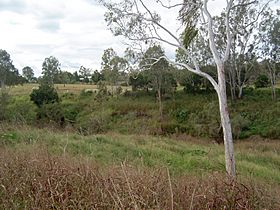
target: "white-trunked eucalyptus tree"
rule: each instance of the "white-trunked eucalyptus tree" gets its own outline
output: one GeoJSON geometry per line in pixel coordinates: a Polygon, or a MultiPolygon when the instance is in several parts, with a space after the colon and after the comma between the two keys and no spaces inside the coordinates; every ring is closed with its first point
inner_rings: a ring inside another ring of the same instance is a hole
{"type": "Polygon", "coordinates": [[[217,93],[219,101],[219,107],[221,120],[221,124],[223,129],[225,152],[226,171],[231,177],[235,177],[235,168],[234,151],[231,124],[227,101],[225,70],[225,63],[228,59],[231,47],[231,37],[230,26],[231,10],[234,6],[234,0],[225,0],[225,5],[224,9],[225,17],[225,23],[226,33],[225,32],[226,45],[222,53],[217,47],[214,30],[214,24],[212,16],[209,11],[208,6],[208,0],[183,0],[179,1],[161,0],[120,0],[116,1],[104,0],[100,1],[108,10],[105,15],[105,19],[114,35],[119,36],[123,36],[133,43],[137,43],[142,42],[146,44],[155,41],[164,43],[180,49],[184,52],[189,59],[189,63],[184,63],[176,62],[165,56],[158,58],[155,63],[161,59],[165,59],[174,65],[180,66],[188,70],[209,80],[217,93]],[[203,34],[206,31],[207,40],[215,63],[217,68],[217,81],[211,76],[200,69],[198,62],[194,56],[190,52],[188,48],[192,40],[201,29],[203,34]],[[166,24],[163,24],[159,15],[152,10],[165,10],[169,11],[174,10],[175,16],[173,20],[169,18],[167,22],[172,22],[173,26],[181,20],[183,27],[182,33],[178,35],[178,30],[171,31],[166,24]]]}

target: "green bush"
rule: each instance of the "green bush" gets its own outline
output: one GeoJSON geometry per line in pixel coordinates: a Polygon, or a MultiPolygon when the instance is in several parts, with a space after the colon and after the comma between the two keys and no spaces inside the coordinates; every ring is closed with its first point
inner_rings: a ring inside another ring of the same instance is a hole
{"type": "Polygon", "coordinates": [[[35,104],[31,102],[28,98],[29,97],[22,96],[20,97],[14,97],[11,99],[9,104],[7,108],[7,119],[12,120],[19,122],[33,123],[36,118],[36,108],[35,104]]]}
{"type": "Polygon", "coordinates": [[[180,110],[176,110],[175,114],[176,120],[180,123],[186,122],[188,118],[188,111],[184,109],[180,110]]]}
{"type": "Polygon", "coordinates": [[[8,93],[1,91],[0,96],[0,121],[5,120],[6,116],[6,110],[9,102],[10,96],[9,97],[8,93]]]}
{"type": "Polygon", "coordinates": [[[259,75],[254,83],[255,88],[261,88],[268,87],[269,85],[269,78],[265,75],[260,75],[260,77],[259,75]]]}
{"type": "Polygon", "coordinates": [[[92,96],[93,95],[93,91],[89,89],[85,89],[81,91],[80,95],[81,97],[85,97],[92,96]]]}
{"type": "Polygon", "coordinates": [[[38,107],[37,114],[38,119],[42,120],[48,123],[56,123],[62,125],[64,122],[65,121],[63,111],[61,104],[57,103],[53,103],[49,104],[45,104],[39,108],[38,107]]]}
{"type": "Polygon", "coordinates": [[[111,121],[111,113],[104,112],[100,112],[98,113],[92,113],[91,115],[79,116],[79,118],[77,120],[76,126],[78,130],[79,133],[85,135],[95,134],[102,133],[108,130],[110,121],[111,121]]]}
{"type": "Polygon", "coordinates": [[[33,90],[30,96],[31,101],[32,101],[39,107],[43,106],[44,104],[48,104],[52,103],[59,102],[59,99],[58,94],[54,87],[46,84],[41,84],[38,89],[33,90]]]}
{"type": "Polygon", "coordinates": [[[231,121],[232,123],[232,128],[233,136],[234,138],[238,139],[243,136],[241,135],[242,131],[247,130],[249,128],[250,122],[247,118],[244,117],[240,114],[238,114],[234,116],[233,117],[231,121]]]}
{"type": "Polygon", "coordinates": [[[63,105],[62,103],[63,114],[65,118],[65,120],[71,123],[75,123],[76,121],[76,119],[81,110],[81,108],[78,104],[72,103],[64,103],[63,105]]]}

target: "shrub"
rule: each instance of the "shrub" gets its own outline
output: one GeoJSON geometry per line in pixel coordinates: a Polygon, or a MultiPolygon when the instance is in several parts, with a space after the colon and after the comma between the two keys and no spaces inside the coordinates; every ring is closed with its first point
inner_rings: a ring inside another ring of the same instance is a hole
{"type": "Polygon", "coordinates": [[[241,115],[239,114],[233,117],[231,123],[232,121],[232,130],[234,138],[235,138],[239,139],[241,136],[241,132],[248,128],[250,124],[250,121],[241,115]]]}
{"type": "Polygon", "coordinates": [[[186,122],[188,118],[188,111],[184,109],[180,110],[182,109],[178,110],[177,110],[175,114],[176,118],[176,120],[180,123],[186,122]]]}
{"type": "Polygon", "coordinates": [[[49,104],[45,104],[37,110],[37,115],[38,119],[44,120],[44,121],[57,123],[61,125],[63,125],[64,121],[65,121],[62,106],[58,103],[53,103],[49,104]]]}
{"type": "Polygon", "coordinates": [[[36,118],[36,108],[35,104],[30,101],[27,96],[24,96],[20,97],[13,97],[9,104],[7,108],[7,119],[16,121],[17,122],[21,122],[32,123],[36,118]]]}
{"type": "Polygon", "coordinates": [[[111,119],[111,114],[106,112],[107,113],[101,113],[93,113],[89,116],[81,116],[78,118],[76,126],[77,126],[78,132],[84,135],[88,135],[93,134],[102,133],[108,130],[109,125],[108,125],[111,119]]]}
{"type": "Polygon", "coordinates": [[[44,104],[48,104],[52,103],[59,102],[59,99],[58,94],[54,87],[46,84],[41,84],[38,89],[33,90],[30,96],[31,100],[32,101],[39,107],[43,106],[44,104]]]}
{"type": "Polygon", "coordinates": [[[123,90],[121,86],[119,86],[118,88],[117,86],[116,93],[118,95],[120,95],[121,94],[123,90]]]}
{"type": "Polygon", "coordinates": [[[269,85],[269,78],[265,75],[260,75],[260,77],[259,75],[254,83],[255,88],[261,88],[268,87],[269,85]]]}
{"type": "Polygon", "coordinates": [[[81,107],[77,104],[72,103],[69,103],[61,105],[63,106],[63,114],[65,118],[66,121],[73,123],[75,123],[77,117],[81,110],[81,107]]]}
{"type": "Polygon", "coordinates": [[[9,102],[9,98],[10,98],[8,94],[8,93],[2,91],[0,94],[0,121],[4,120],[6,116],[5,117],[6,113],[6,110],[9,102]]]}
{"type": "Polygon", "coordinates": [[[89,89],[85,89],[81,91],[80,96],[83,97],[87,97],[93,95],[93,90],[89,89]]]}

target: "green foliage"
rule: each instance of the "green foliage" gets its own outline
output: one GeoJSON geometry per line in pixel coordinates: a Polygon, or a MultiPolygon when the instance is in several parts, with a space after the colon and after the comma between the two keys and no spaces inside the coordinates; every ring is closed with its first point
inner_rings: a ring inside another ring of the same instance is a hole
{"type": "Polygon", "coordinates": [[[0,49],[0,88],[3,89],[5,88],[5,85],[11,85],[22,84],[27,81],[22,77],[20,76],[18,71],[13,64],[13,62],[10,57],[9,53],[7,53],[7,51],[0,49]]]}
{"type": "Polygon", "coordinates": [[[132,87],[132,91],[140,90],[141,89],[148,88],[148,85],[149,81],[146,74],[143,73],[145,72],[141,72],[136,75],[137,76],[132,76],[132,74],[129,78],[129,85],[133,86],[132,87]]]}
{"type": "Polygon", "coordinates": [[[105,50],[104,51],[102,58],[102,64],[101,62],[102,68],[102,75],[104,75],[104,79],[111,85],[116,85],[120,77],[122,71],[123,73],[127,68],[128,64],[126,60],[123,58],[119,57],[116,53],[112,48],[109,48],[105,50]]]}
{"type": "Polygon", "coordinates": [[[47,58],[46,57],[42,65],[42,72],[43,76],[42,78],[42,82],[49,85],[52,85],[59,82],[60,66],[61,65],[58,60],[58,59],[52,56],[51,56],[47,58]]]}
{"type": "Polygon", "coordinates": [[[116,94],[119,95],[123,92],[123,90],[121,86],[118,86],[116,90],[116,94]]]}
{"type": "Polygon", "coordinates": [[[150,88],[152,88],[156,93],[160,92],[161,96],[165,93],[175,92],[174,91],[177,85],[177,83],[174,76],[174,70],[169,64],[167,60],[163,58],[164,54],[164,52],[163,48],[159,45],[155,44],[147,49],[140,63],[140,65],[144,71],[143,72],[143,78],[140,78],[141,85],[147,81],[150,88]]]}
{"type": "Polygon", "coordinates": [[[77,120],[77,122],[76,126],[80,134],[87,135],[93,134],[102,133],[108,130],[109,126],[110,118],[110,113],[106,112],[96,112],[89,115],[87,114],[83,116],[82,114],[77,120]]]}
{"type": "Polygon", "coordinates": [[[31,101],[33,101],[37,106],[37,119],[41,120],[41,121],[49,123],[51,122],[58,123],[61,125],[63,125],[65,121],[64,114],[61,104],[59,103],[59,99],[58,94],[54,87],[50,85],[45,84],[41,84],[38,89],[33,90],[33,91],[30,96],[31,101]]]}
{"type": "Polygon", "coordinates": [[[54,87],[46,84],[41,84],[39,87],[39,89],[34,89],[30,95],[31,102],[32,100],[38,107],[42,107],[44,104],[48,104],[58,102],[59,100],[58,94],[54,87]]]}
{"type": "MultiPolygon", "coordinates": [[[[186,71],[182,70],[180,73],[178,80],[179,80],[180,85],[184,87],[184,91],[187,93],[194,93],[192,94],[204,92],[209,92],[213,91],[213,87],[210,82],[206,79],[196,74],[186,71]]],[[[212,70],[212,66],[204,66],[202,69],[203,71],[208,73],[211,75],[213,68],[212,70]]]]}
{"type": "Polygon", "coordinates": [[[189,114],[187,110],[185,109],[178,109],[180,110],[176,110],[175,114],[176,120],[180,123],[186,122],[188,118],[188,114],[189,114]]]}
{"type": "Polygon", "coordinates": [[[93,90],[87,89],[85,89],[81,91],[80,96],[83,97],[88,97],[93,95],[93,90]]]}
{"type": "Polygon", "coordinates": [[[99,81],[98,84],[98,92],[96,96],[96,99],[99,101],[103,101],[101,100],[108,98],[106,97],[110,95],[110,94],[107,87],[105,82],[101,81],[99,81]]]}
{"type": "Polygon", "coordinates": [[[183,35],[183,42],[186,49],[188,48],[193,40],[197,35],[198,34],[198,30],[193,26],[189,27],[186,27],[183,35]]]}
{"type": "Polygon", "coordinates": [[[92,75],[91,79],[94,84],[98,84],[98,82],[104,80],[104,75],[98,71],[96,69],[92,75]]]}
{"type": "MultiPolygon", "coordinates": [[[[53,122],[57,121],[55,127],[64,121],[71,124],[76,130],[86,134],[105,132],[109,131],[118,133],[129,134],[149,134],[156,135],[160,134],[160,127],[163,135],[176,134],[185,134],[198,137],[202,137],[214,139],[222,141],[222,137],[217,97],[214,93],[209,92],[207,93],[187,94],[180,90],[172,94],[172,101],[164,98],[163,102],[163,114],[164,122],[160,124],[158,118],[158,105],[153,91],[127,91],[117,97],[112,97],[108,92],[106,84],[100,81],[98,93],[86,93],[82,96],[78,94],[70,93],[63,94],[60,99],[60,103],[51,108],[45,106],[43,110],[37,109],[35,104],[28,100],[28,96],[13,96],[7,101],[6,106],[1,106],[0,109],[5,109],[4,114],[5,120],[15,122],[24,122],[33,124],[36,117],[42,119],[35,122],[40,125],[46,122],[53,122]]],[[[278,102],[267,103],[267,98],[270,98],[271,94],[269,90],[264,88],[262,89],[244,88],[244,98],[229,104],[229,110],[232,123],[233,134],[235,139],[242,139],[257,135],[267,138],[273,138],[277,139],[280,137],[279,126],[280,107],[278,102]]],[[[277,94],[280,94],[279,89],[276,89],[277,94]]],[[[5,102],[2,99],[0,103],[5,102]]]]}
{"type": "Polygon", "coordinates": [[[258,76],[255,82],[254,81],[255,88],[261,88],[268,87],[269,85],[269,78],[265,75],[262,75],[258,76]]]}
{"type": "Polygon", "coordinates": [[[78,116],[81,111],[79,106],[78,105],[78,104],[71,102],[73,103],[66,103],[62,104],[63,116],[64,117],[66,122],[70,122],[72,124],[76,123],[76,120],[78,116]]]}
{"type": "Polygon", "coordinates": [[[7,105],[8,107],[10,97],[8,93],[3,91],[0,91],[0,121],[4,120],[6,117],[7,105]]]}
{"type": "Polygon", "coordinates": [[[29,96],[18,96],[16,97],[12,97],[7,108],[7,119],[14,122],[20,122],[32,124],[36,119],[36,105],[27,97],[29,96]]]}
{"type": "Polygon", "coordinates": [[[34,81],[34,72],[32,68],[28,66],[27,66],[22,69],[22,73],[23,77],[25,77],[28,81],[29,82],[30,82],[34,81]]]}
{"type": "Polygon", "coordinates": [[[235,139],[239,139],[239,138],[243,136],[241,136],[242,132],[246,131],[249,127],[250,125],[250,121],[246,118],[241,115],[242,114],[238,114],[234,116],[233,117],[231,121],[232,125],[232,129],[233,135],[235,139]]]}
{"type": "Polygon", "coordinates": [[[80,81],[79,80],[79,77],[77,81],[76,80],[75,76],[71,73],[66,71],[59,71],[57,76],[56,83],[59,84],[72,84],[76,82],[80,81]]]}
{"type": "Polygon", "coordinates": [[[79,70],[80,75],[82,80],[84,81],[82,82],[89,83],[89,79],[91,75],[91,70],[88,68],[83,67],[85,66],[81,66],[79,70]]]}
{"type": "Polygon", "coordinates": [[[42,121],[48,123],[57,123],[61,125],[63,125],[65,121],[63,110],[61,104],[56,102],[56,103],[43,104],[40,108],[37,109],[37,118],[42,121]]]}

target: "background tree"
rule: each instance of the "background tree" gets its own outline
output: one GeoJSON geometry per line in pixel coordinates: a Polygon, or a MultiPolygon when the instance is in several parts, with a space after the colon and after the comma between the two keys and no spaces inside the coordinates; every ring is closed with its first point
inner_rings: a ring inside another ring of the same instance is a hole
{"type": "Polygon", "coordinates": [[[80,82],[80,77],[77,71],[76,70],[73,74],[74,81],[76,82],[80,82]]]}
{"type": "Polygon", "coordinates": [[[121,71],[125,71],[127,68],[127,61],[123,58],[119,57],[116,53],[112,48],[105,49],[102,57],[101,70],[102,68],[101,72],[104,76],[105,81],[106,81],[110,84],[112,88],[111,89],[113,93],[114,91],[114,87],[116,87],[120,78],[120,75],[121,71]]]}
{"type": "Polygon", "coordinates": [[[273,11],[269,10],[264,15],[262,20],[260,24],[260,28],[258,37],[260,41],[260,45],[259,46],[261,55],[265,58],[263,59],[266,66],[266,73],[268,76],[270,80],[272,91],[272,97],[275,101],[276,99],[276,94],[275,87],[276,83],[277,75],[280,71],[280,35],[279,37],[280,31],[280,10],[277,10],[275,15],[273,11]]]}
{"type": "Polygon", "coordinates": [[[66,84],[70,84],[75,83],[75,79],[73,74],[67,71],[60,71],[58,77],[58,82],[65,85],[66,84]]]}
{"type": "Polygon", "coordinates": [[[1,89],[4,90],[8,79],[9,82],[12,82],[13,78],[14,80],[17,75],[18,77],[18,73],[15,67],[14,66],[9,54],[4,50],[0,49],[0,77],[1,89]]]}
{"type": "Polygon", "coordinates": [[[59,80],[60,67],[61,65],[58,60],[58,59],[52,56],[51,56],[47,58],[46,57],[42,65],[42,72],[43,76],[42,81],[47,84],[54,85],[54,83],[58,82],[59,80]]]}
{"type": "MultiPolygon", "coordinates": [[[[179,18],[182,21],[184,30],[182,37],[177,37],[177,30],[174,33],[160,22],[161,18],[157,13],[153,11],[145,4],[144,0],[124,0],[117,3],[113,3],[103,0],[104,6],[109,10],[105,15],[105,19],[114,35],[123,35],[133,43],[137,42],[148,43],[152,41],[160,41],[183,50],[186,55],[190,60],[189,64],[175,62],[166,57],[163,57],[173,64],[183,67],[196,74],[208,79],[213,86],[218,96],[219,102],[219,108],[224,138],[225,152],[226,170],[231,177],[235,176],[235,165],[233,147],[232,129],[228,110],[226,88],[225,63],[229,57],[232,41],[232,36],[230,26],[231,11],[234,6],[239,6],[234,4],[233,0],[226,1],[225,14],[225,20],[224,24],[226,29],[225,40],[226,45],[224,49],[219,50],[215,39],[214,24],[213,18],[208,9],[208,0],[185,0],[178,4],[171,5],[171,3],[165,5],[165,1],[160,0],[155,2],[157,5],[153,8],[157,8],[159,5],[166,9],[180,9],[179,18]],[[202,71],[197,60],[187,48],[195,36],[197,30],[201,30],[198,25],[203,27],[206,34],[213,59],[216,66],[217,74],[217,82],[212,76],[207,73],[202,71]]],[[[178,17],[174,17],[175,22],[178,17]]]]}
{"type": "MultiPolygon", "coordinates": [[[[258,42],[256,38],[258,22],[259,18],[263,15],[264,11],[267,7],[269,1],[262,5],[259,1],[241,0],[236,1],[241,6],[236,6],[232,8],[231,13],[232,17],[230,20],[230,28],[232,36],[232,46],[230,51],[229,62],[228,62],[230,71],[228,71],[229,79],[233,98],[242,98],[243,94],[243,89],[248,83],[251,77],[254,73],[256,62],[258,57],[256,56],[257,52],[256,53],[258,42]],[[235,93],[237,88],[238,94],[235,93]]],[[[222,26],[223,22],[218,23],[220,30],[225,31],[222,26]]],[[[224,21],[225,15],[223,15],[220,21],[224,21]]]]}
{"type": "Polygon", "coordinates": [[[28,66],[24,67],[22,70],[22,74],[25,79],[27,79],[28,82],[32,82],[34,79],[34,72],[32,68],[28,66]]]}
{"type": "Polygon", "coordinates": [[[84,81],[82,82],[89,83],[90,75],[91,77],[91,69],[87,68],[83,66],[81,66],[79,70],[79,72],[80,78],[84,81]]]}
{"type": "MultiPolygon", "coordinates": [[[[199,32],[196,37],[194,37],[193,41],[188,48],[192,51],[196,58],[200,58],[197,61],[202,71],[207,73],[216,79],[217,77],[216,70],[215,66],[213,62],[213,58],[211,58],[211,53],[210,49],[202,35],[199,32]]],[[[209,91],[213,90],[213,87],[209,81],[204,77],[202,77],[189,71],[183,67],[179,67],[179,71],[177,74],[177,80],[180,84],[180,85],[184,86],[184,91],[190,93],[199,93],[203,91],[209,91]]],[[[176,62],[188,64],[191,60],[181,48],[176,49],[175,60],[176,62]]]]}
{"type": "Polygon", "coordinates": [[[92,80],[94,84],[96,84],[100,81],[104,80],[104,75],[97,70],[95,70],[91,77],[91,81],[92,80]]]}
{"type": "Polygon", "coordinates": [[[156,92],[159,105],[159,110],[161,127],[162,127],[163,121],[163,106],[162,99],[163,93],[170,92],[173,90],[174,86],[176,86],[176,82],[170,70],[171,69],[168,62],[164,59],[158,59],[164,56],[164,51],[160,45],[156,44],[147,49],[143,57],[140,62],[140,69],[144,69],[144,74],[147,75],[147,78],[152,89],[156,92]]]}
{"type": "Polygon", "coordinates": [[[130,75],[129,78],[129,85],[133,86],[132,87],[132,91],[136,91],[140,89],[146,89],[144,90],[148,91],[148,88],[149,82],[147,74],[144,73],[146,72],[141,72],[137,73],[134,77],[134,75],[130,75]]]}

